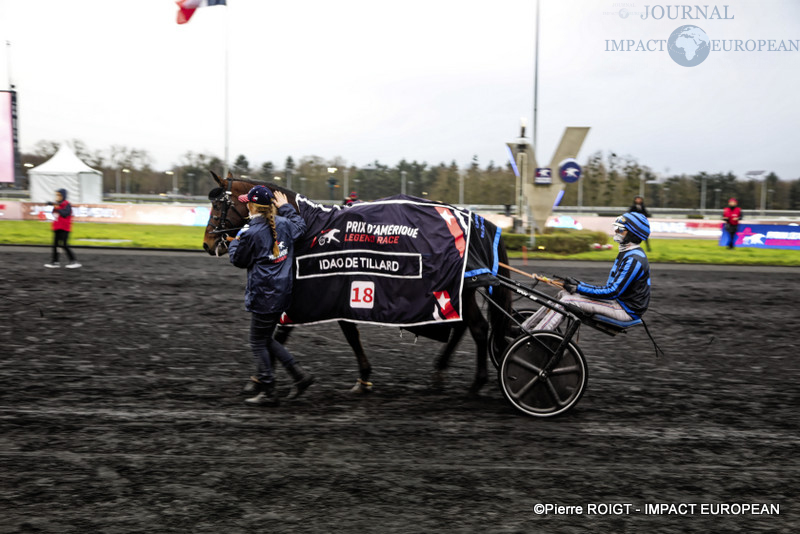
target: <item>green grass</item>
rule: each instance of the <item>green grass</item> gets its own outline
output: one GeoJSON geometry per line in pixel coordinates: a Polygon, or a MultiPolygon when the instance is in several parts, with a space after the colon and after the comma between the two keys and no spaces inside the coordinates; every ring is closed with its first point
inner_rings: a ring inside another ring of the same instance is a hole
{"type": "MultiPolygon", "coordinates": [[[[74,223],[69,242],[74,246],[109,246],[143,248],[163,248],[201,250],[205,227],[90,223],[74,223]],[[86,239],[109,240],[124,240],[120,242],[81,241],[86,239]]],[[[651,262],[800,266],[800,251],[789,250],[738,248],[732,250],[718,246],[716,240],[690,239],[651,239],[652,251],[647,253],[651,262]]],[[[53,236],[50,223],[39,221],[0,221],[0,244],[19,244],[52,245],[53,236]]],[[[616,245],[609,251],[591,251],[568,255],[554,254],[540,251],[528,253],[528,259],[561,259],[611,262],[617,255],[616,245]]],[[[522,252],[509,252],[511,258],[522,258],[522,252]]]]}
{"type": "MultiPolygon", "coordinates": [[[[73,223],[69,240],[70,246],[107,246],[122,247],[188,249],[201,250],[205,227],[125,224],[89,223],[73,223]],[[109,242],[99,241],[81,241],[84,240],[114,240],[109,242]]],[[[50,222],[38,221],[0,221],[0,244],[18,244],[51,245],[54,240],[50,222]]]]}
{"type": "MultiPolygon", "coordinates": [[[[800,251],[792,250],[744,248],[736,248],[732,250],[718,245],[716,240],[696,239],[650,239],[651,251],[644,248],[650,262],[706,264],[774,265],[789,266],[800,266],[800,251]]],[[[528,260],[543,259],[561,259],[603,261],[612,262],[618,253],[618,248],[615,243],[611,250],[599,251],[591,251],[568,255],[561,255],[540,251],[528,253],[528,260]]],[[[513,258],[522,258],[522,252],[510,252],[509,256],[513,258]]]]}

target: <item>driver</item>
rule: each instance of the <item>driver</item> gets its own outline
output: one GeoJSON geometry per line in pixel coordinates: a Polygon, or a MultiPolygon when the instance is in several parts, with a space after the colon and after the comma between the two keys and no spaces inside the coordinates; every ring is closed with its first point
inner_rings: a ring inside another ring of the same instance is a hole
{"type": "MultiPolygon", "coordinates": [[[[628,212],[617,218],[613,224],[615,242],[619,243],[619,253],[612,267],[607,281],[604,286],[591,285],[572,278],[566,278],[563,283],[564,290],[559,293],[558,300],[574,305],[586,312],[604,316],[624,322],[640,319],[647,309],[650,301],[650,272],[648,259],[640,244],[649,238],[650,228],[647,218],[640,213],[628,212]]],[[[527,330],[555,330],[563,319],[564,315],[543,306],[522,325],[527,330]]]]}

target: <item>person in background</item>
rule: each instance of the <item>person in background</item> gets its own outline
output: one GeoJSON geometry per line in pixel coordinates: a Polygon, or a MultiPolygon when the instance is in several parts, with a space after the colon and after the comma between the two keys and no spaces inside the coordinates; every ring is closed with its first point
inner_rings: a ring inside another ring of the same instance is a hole
{"type": "Polygon", "coordinates": [[[235,238],[230,238],[229,255],[231,263],[237,267],[247,269],[247,281],[245,297],[245,307],[251,314],[249,341],[256,363],[258,376],[253,378],[257,395],[245,400],[247,404],[255,406],[277,406],[281,403],[275,393],[275,381],[270,355],[278,358],[294,380],[294,391],[289,397],[295,398],[314,383],[314,377],[299,366],[291,354],[272,337],[281,315],[290,306],[293,278],[292,269],[295,240],[302,236],[307,225],[281,191],[274,192],[263,186],[255,186],[245,195],[239,197],[240,202],[246,202],[250,215],[248,224],[241,229],[235,238]]]}
{"type": "Polygon", "coordinates": [[[741,210],[738,206],[738,201],[734,198],[729,198],[728,205],[723,212],[723,218],[725,221],[724,230],[729,236],[728,248],[733,249],[735,245],[737,230],[738,232],[738,226],[741,219],[741,210]]]}
{"type": "MultiPolygon", "coordinates": [[[[633,213],[638,213],[649,219],[651,216],[645,206],[644,201],[642,196],[638,195],[634,197],[633,202],[628,212],[633,213]]],[[[644,240],[644,243],[648,252],[650,252],[651,248],[648,240],[644,240]]]]}
{"type": "MultiPolygon", "coordinates": [[[[596,286],[571,278],[566,278],[563,283],[563,289],[558,296],[559,301],[576,306],[586,312],[609,317],[618,321],[627,322],[641,318],[649,306],[651,287],[649,260],[639,244],[650,236],[649,221],[642,214],[627,212],[616,219],[613,225],[615,233],[613,240],[619,244],[619,253],[610,271],[606,285],[596,286]]],[[[563,314],[543,306],[522,324],[526,330],[555,330],[564,318],[563,314]]]]}
{"type": "Polygon", "coordinates": [[[344,199],[343,205],[348,206],[359,200],[358,195],[356,191],[352,191],[348,197],[344,199]]]}
{"type": "Polygon", "coordinates": [[[54,242],[52,252],[52,262],[44,265],[48,268],[58,268],[61,266],[59,262],[59,247],[63,247],[69,260],[65,268],[78,268],[82,266],[76,259],[68,244],[68,240],[71,229],[72,213],[72,209],[71,205],[67,199],[67,192],[64,188],[56,190],[56,203],[48,202],[48,205],[54,206],[53,209],[54,220],[52,224],[52,229],[54,232],[54,242]]]}

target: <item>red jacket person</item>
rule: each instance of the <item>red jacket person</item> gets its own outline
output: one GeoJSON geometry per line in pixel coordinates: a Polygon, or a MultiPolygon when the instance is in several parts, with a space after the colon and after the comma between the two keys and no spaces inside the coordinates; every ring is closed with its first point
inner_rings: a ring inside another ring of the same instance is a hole
{"type": "Polygon", "coordinates": [[[70,262],[65,266],[68,268],[76,268],[81,267],[68,245],[69,234],[71,230],[72,214],[72,207],[70,203],[67,199],[67,192],[64,188],[56,190],[56,200],[55,204],[50,201],[49,205],[54,205],[53,214],[55,218],[52,224],[52,229],[54,232],[54,242],[52,252],[52,262],[45,264],[45,267],[52,268],[58,268],[61,266],[59,262],[59,247],[63,247],[70,262]]]}

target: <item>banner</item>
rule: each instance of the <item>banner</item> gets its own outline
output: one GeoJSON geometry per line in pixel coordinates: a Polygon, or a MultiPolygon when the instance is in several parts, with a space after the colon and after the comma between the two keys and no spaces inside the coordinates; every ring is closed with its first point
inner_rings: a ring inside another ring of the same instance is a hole
{"type": "MultiPolygon", "coordinates": [[[[800,226],[794,225],[764,225],[746,224],[740,223],[736,234],[735,247],[763,248],[778,249],[800,250],[800,226]]],[[[719,240],[719,246],[726,246],[729,244],[730,236],[727,232],[723,232],[719,240]]]]}
{"type": "MultiPolygon", "coordinates": [[[[208,206],[187,206],[152,204],[123,204],[119,203],[97,204],[84,204],[72,203],[74,222],[95,222],[195,226],[207,226],[210,210],[208,206]]],[[[52,220],[52,206],[41,203],[8,201],[6,205],[18,204],[19,208],[13,211],[9,210],[5,216],[0,215],[0,219],[45,220],[52,220]]]]}
{"type": "MultiPolygon", "coordinates": [[[[670,219],[650,218],[651,237],[658,238],[666,237],[689,238],[718,239],[722,231],[723,222],[716,220],[688,219],[670,219]]],[[[612,224],[616,217],[602,217],[590,215],[583,216],[579,215],[559,215],[548,218],[547,227],[582,229],[605,232],[613,236],[612,224]]]]}
{"type": "MultiPolygon", "coordinates": [[[[300,212],[308,227],[305,236],[297,242],[295,258],[296,277],[293,289],[293,303],[281,321],[285,324],[310,323],[340,320],[398,326],[412,326],[459,321],[462,315],[461,298],[472,233],[476,243],[488,243],[490,247],[499,240],[499,230],[481,217],[456,207],[401,195],[367,203],[354,203],[347,206],[327,206],[316,204],[301,196],[296,197],[300,212]]],[[[469,265],[471,279],[496,272],[496,260],[491,253],[475,254],[477,259],[469,265]]]]}

